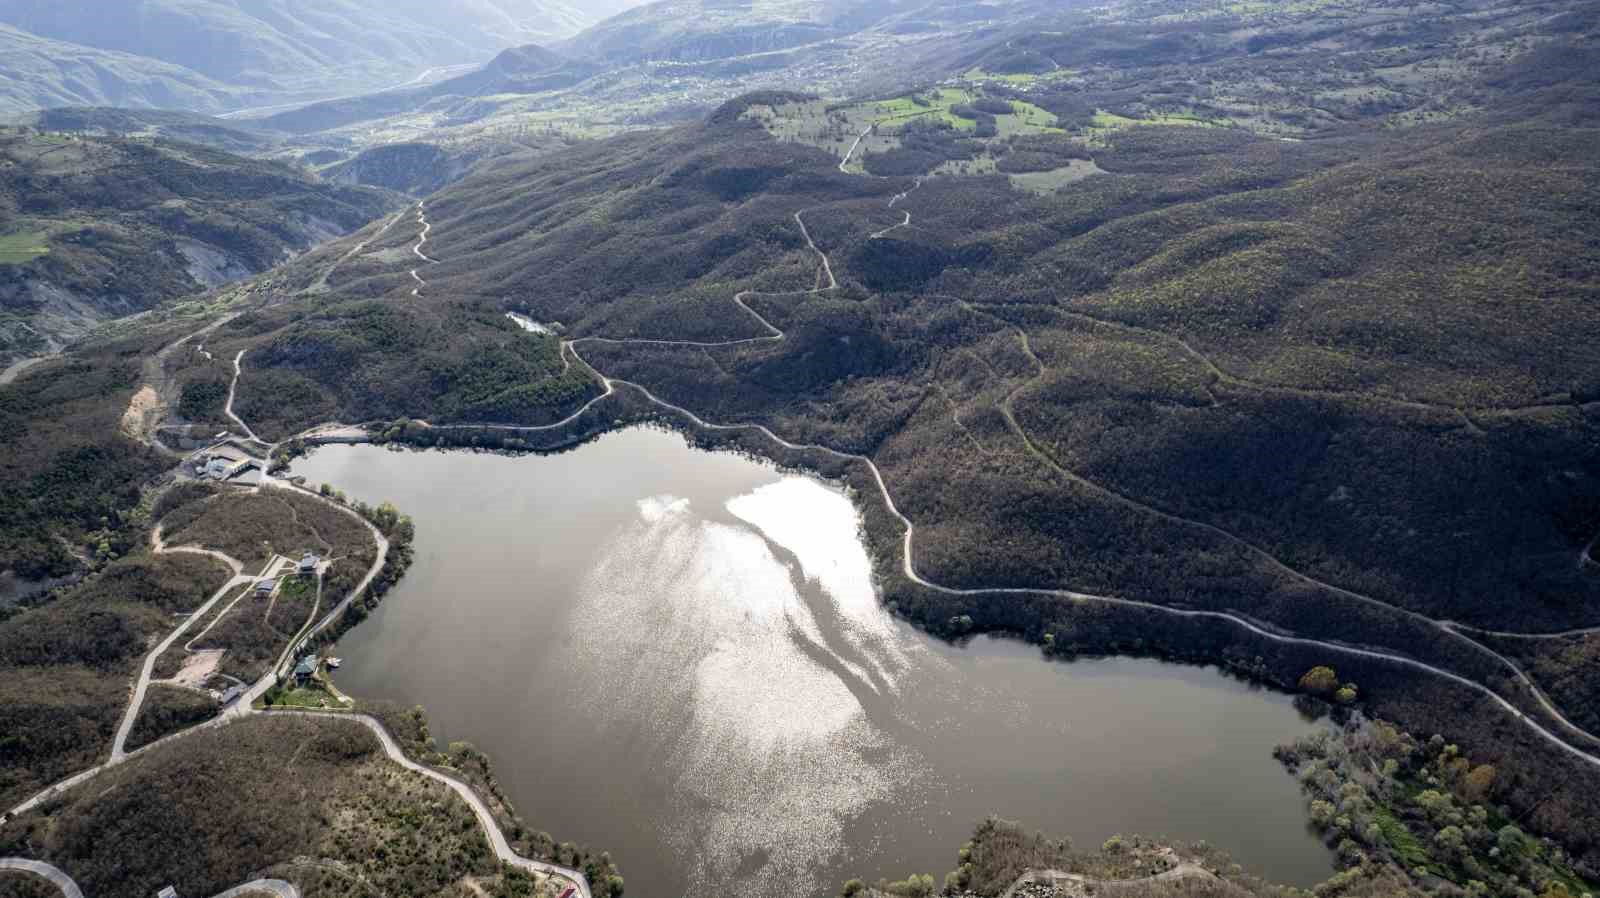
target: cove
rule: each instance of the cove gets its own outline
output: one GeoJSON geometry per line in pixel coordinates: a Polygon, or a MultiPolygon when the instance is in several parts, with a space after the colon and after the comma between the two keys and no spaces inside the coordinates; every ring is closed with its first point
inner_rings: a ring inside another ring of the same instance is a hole
{"type": "Polygon", "coordinates": [[[1285,698],[1207,669],[1125,657],[1056,664],[1012,639],[981,638],[959,647],[928,638],[879,607],[850,499],[833,486],[734,454],[694,450],[675,432],[630,427],[555,455],[512,457],[483,453],[398,451],[374,446],[328,446],[295,463],[292,472],[370,503],[392,501],[416,521],[416,564],[375,613],[340,642],[339,686],[353,695],[425,706],[437,740],[468,740],[489,754],[502,785],[529,825],[613,854],[634,897],[730,894],[760,898],[834,895],[843,879],[946,872],[975,823],[993,813],[1088,847],[1120,832],[1212,841],[1253,872],[1286,884],[1309,886],[1331,873],[1330,853],[1308,832],[1298,787],[1271,756],[1272,747],[1312,730],[1285,698]]]}

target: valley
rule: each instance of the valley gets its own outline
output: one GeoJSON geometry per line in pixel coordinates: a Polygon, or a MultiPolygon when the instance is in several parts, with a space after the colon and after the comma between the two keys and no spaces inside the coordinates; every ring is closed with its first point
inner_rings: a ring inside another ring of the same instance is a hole
{"type": "MultiPolygon", "coordinates": [[[[0,768],[0,856],[49,861],[91,895],[212,894],[270,874],[311,895],[531,896],[645,894],[923,896],[1232,895],[1585,895],[1600,873],[1600,739],[1593,696],[1600,586],[1590,555],[1600,530],[1600,369],[1595,328],[1595,12],[1588,3],[1397,5],[1374,1],[1198,7],[1162,0],[1089,8],[1032,0],[982,5],[848,2],[649,5],[588,27],[557,15],[540,46],[482,30],[485,65],[410,55],[407,71],[311,97],[286,79],[240,115],[82,107],[29,112],[7,133],[0,275],[15,285],[0,390],[0,665],[7,669],[0,768]],[[141,820],[163,801],[162,818],[199,848],[180,859],[141,820]],[[270,777],[251,766],[275,743],[311,763],[270,777]],[[219,784],[222,809],[173,798],[186,778],[219,784]],[[556,840],[531,822],[617,853],[556,840]]],[[[507,7],[495,0],[448,24],[462,36],[507,7]]]]}

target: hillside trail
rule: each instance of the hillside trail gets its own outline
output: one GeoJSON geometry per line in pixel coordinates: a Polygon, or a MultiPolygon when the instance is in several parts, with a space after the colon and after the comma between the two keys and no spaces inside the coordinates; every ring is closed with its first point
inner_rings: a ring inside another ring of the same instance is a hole
{"type": "Polygon", "coordinates": [[[352,248],[330,264],[313,284],[304,289],[301,293],[320,293],[329,289],[329,279],[343,265],[363,253],[370,244],[380,239],[399,221],[404,217],[404,210],[389,217],[385,223],[377,232],[355,244],[352,248]]]}
{"type": "Polygon", "coordinates": [[[0,372],[0,387],[10,384],[27,371],[41,364],[62,357],[58,352],[46,355],[36,356],[22,359],[13,363],[0,372]]]}
{"type": "Polygon", "coordinates": [[[242,362],[247,350],[240,350],[234,360],[234,374],[230,384],[224,409],[226,416],[237,424],[242,430],[247,438],[253,442],[265,444],[236,412],[234,406],[238,384],[242,374],[242,362]]]}
{"type": "MultiPolygon", "coordinates": [[[[1047,310],[1062,317],[1104,328],[1164,341],[1177,347],[1199,365],[1215,382],[1250,391],[1308,399],[1350,402],[1367,402],[1409,411],[1453,415],[1460,418],[1464,429],[1476,436],[1485,436],[1486,432],[1476,418],[1508,417],[1563,410],[1588,411],[1600,406],[1600,402],[1580,402],[1570,399],[1553,399],[1531,403],[1508,405],[1454,405],[1395,395],[1354,390],[1304,388],[1253,379],[1232,373],[1183,338],[1160,329],[1143,327],[1093,315],[1083,311],[1036,303],[1015,303],[1011,307],[1027,306],[1047,310]]],[[[965,303],[973,308],[990,309],[999,307],[986,303],[965,303]]]]}
{"type": "MultiPolygon", "coordinates": [[[[61,891],[63,898],[84,898],[84,894],[74,880],[59,868],[44,862],[22,858],[0,858],[0,869],[25,872],[47,880],[61,891]]],[[[276,879],[258,879],[235,887],[218,894],[212,898],[240,898],[247,895],[269,894],[279,898],[302,898],[297,886],[285,881],[276,879]]]]}
{"type": "MultiPolygon", "coordinates": [[[[1446,669],[1407,656],[1270,631],[1235,613],[1173,609],[1156,604],[1061,589],[956,589],[929,581],[918,574],[914,564],[914,525],[896,507],[881,472],[870,458],[822,446],[788,443],[763,425],[751,423],[712,424],[682,407],[660,399],[642,385],[603,374],[580,354],[582,344],[673,346],[706,349],[781,342],[787,335],[746,303],[750,297],[806,297],[840,288],[828,255],[819,248],[806,225],[803,210],[793,215],[809,250],[816,254],[827,286],[782,293],[740,292],[732,301],[767,331],[767,335],[723,341],[696,341],[588,336],[564,340],[561,347],[599,379],[603,392],[563,420],[550,425],[465,425],[466,430],[534,433],[553,431],[572,423],[622,386],[637,390],[653,404],[685,417],[699,427],[714,430],[753,430],[787,449],[822,452],[861,463],[870,469],[886,506],[903,527],[903,568],[908,580],[947,595],[974,596],[1011,594],[1044,596],[1135,607],[1186,617],[1200,617],[1227,622],[1274,641],[1322,647],[1327,650],[1380,660],[1439,675],[1487,696],[1554,745],[1594,766],[1600,766],[1600,756],[1575,746],[1543,726],[1490,688],[1446,669]]],[[[1565,731],[1590,744],[1600,746],[1600,739],[1569,720],[1516,663],[1440,620],[1323,581],[1295,569],[1262,548],[1209,522],[1186,518],[1158,509],[1082,477],[1060,465],[1037,446],[1020,426],[1010,406],[1020,388],[1009,396],[1001,411],[1030,454],[1053,471],[1119,504],[1181,525],[1199,528],[1244,548],[1276,570],[1295,580],[1432,627],[1486,656],[1505,669],[1533,696],[1541,711],[1565,731]]],[[[1018,328],[1024,351],[1040,369],[1040,377],[1047,369],[1029,347],[1025,331],[1018,328]]],[[[849,154],[872,129],[863,130],[849,154]]],[[[890,201],[896,205],[910,190],[890,201]]],[[[910,223],[908,211],[902,226],[910,223]]]]}
{"type": "Polygon", "coordinates": [[[1012,390],[999,405],[1001,415],[1027,452],[1060,477],[1104,499],[1132,510],[1176,525],[1198,529],[1236,546],[1264,563],[1273,570],[1296,581],[1387,612],[1402,615],[1415,622],[1438,630],[1465,643],[1471,650],[1487,654],[1500,666],[1506,668],[1539,704],[1543,711],[1570,733],[1591,744],[1600,745],[1600,739],[1568,719],[1522,667],[1498,651],[1470,637],[1451,621],[1441,621],[1311,576],[1287,564],[1264,548],[1232,532],[1207,522],[1184,517],[1151,505],[1084,477],[1062,465],[1053,455],[1041,448],[1016,419],[1014,404],[1016,397],[1047,375],[1049,369],[1034,352],[1026,332],[1017,327],[1016,332],[1022,351],[1039,370],[1035,377],[1012,390]]]}
{"type": "MultiPolygon", "coordinates": [[[[278,683],[280,674],[298,646],[334,625],[355,600],[364,595],[389,560],[390,542],[376,526],[352,509],[296,485],[266,477],[256,490],[285,489],[310,497],[360,521],[370,531],[377,549],[374,560],[362,580],[319,620],[308,624],[285,648],[274,667],[215,719],[169,735],[129,752],[125,743],[144,701],[156,660],[196,621],[204,617],[230,590],[253,583],[285,558],[274,557],[259,575],[243,575],[243,563],[223,553],[194,546],[168,546],[159,525],[151,533],[151,546],[156,553],[195,553],[223,561],[235,575],[147,655],[106,762],[58,781],[0,816],[0,821],[30,811],[46,801],[136,757],[193,734],[219,728],[258,714],[253,704],[278,683]]],[[[465,784],[407,759],[377,719],[357,714],[273,711],[315,717],[335,717],[354,720],[375,731],[388,756],[402,766],[448,784],[471,805],[499,859],[522,869],[562,878],[572,883],[583,898],[590,898],[589,886],[582,872],[517,856],[485,805],[465,784]]],[[[70,878],[44,863],[23,859],[0,859],[0,869],[38,870],[61,886],[66,898],[81,898],[70,878]],[[61,875],[58,879],[43,868],[61,875]]],[[[255,891],[270,891],[282,898],[299,898],[293,885],[276,880],[258,880],[217,896],[223,898],[255,891]]]]}
{"type": "MultiPolygon", "coordinates": [[[[427,242],[432,226],[426,219],[425,208],[425,201],[421,201],[417,204],[416,211],[417,219],[421,229],[416,244],[412,247],[412,251],[422,262],[432,265],[438,264],[437,260],[429,257],[423,250],[427,242]]],[[[420,297],[420,291],[428,285],[426,280],[419,274],[419,269],[414,268],[410,270],[410,275],[417,284],[411,291],[411,297],[420,297]]]]}
{"type": "MultiPolygon", "coordinates": [[[[158,525],[151,534],[152,549],[156,554],[179,553],[199,554],[223,562],[233,571],[233,575],[204,603],[186,616],[184,620],[146,655],[132,689],[131,696],[113,739],[108,764],[120,763],[127,758],[126,743],[145,700],[157,660],[198,621],[203,619],[219,602],[233,591],[256,581],[260,575],[244,575],[242,563],[223,553],[191,546],[167,547],[158,525]]],[[[219,621],[223,615],[218,615],[195,639],[199,638],[219,621]]],[[[273,568],[277,561],[276,557],[269,561],[262,574],[273,568]]],[[[186,651],[191,650],[194,638],[184,645],[186,651]]],[[[233,605],[249,593],[242,592],[233,605]]]]}
{"type": "MultiPolygon", "coordinates": [[[[751,431],[787,450],[819,453],[862,464],[872,477],[886,509],[902,527],[902,574],[913,584],[945,595],[976,598],[1001,595],[1022,595],[1123,606],[1182,618],[1216,620],[1278,644],[1299,645],[1384,662],[1440,677],[1486,697],[1552,745],[1586,763],[1600,767],[1600,757],[1575,746],[1549,730],[1491,688],[1443,668],[1398,654],[1270,630],[1232,612],[1178,609],[1143,601],[1051,588],[954,588],[931,581],[918,573],[915,562],[915,526],[898,508],[880,469],[871,458],[815,444],[791,443],[758,423],[714,424],[682,407],[662,400],[641,384],[607,376],[582,357],[579,346],[586,344],[678,346],[707,349],[783,341],[787,335],[745,302],[751,298],[801,298],[840,289],[829,256],[817,246],[804,220],[804,210],[793,214],[808,249],[819,259],[819,285],[807,290],[780,292],[743,291],[733,296],[733,302],[768,332],[762,336],[723,341],[663,340],[586,336],[562,341],[560,348],[565,365],[569,358],[592,373],[602,387],[602,392],[563,420],[547,425],[459,425],[467,429],[518,432],[552,432],[568,426],[623,387],[637,391],[648,401],[702,429],[717,431],[751,431]]],[[[1178,517],[1117,493],[1070,472],[1033,444],[1008,406],[1027,384],[1011,392],[1001,412],[1030,453],[1057,473],[1147,513],[1159,515],[1173,521],[1202,528],[1247,547],[1290,576],[1350,598],[1423,621],[1487,654],[1509,669],[1539,701],[1544,712],[1573,733],[1599,744],[1600,740],[1568,721],[1513,662],[1460,632],[1449,622],[1437,621],[1400,607],[1328,584],[1297,571],[1245,540],[1206,522],[1178,517]]],[[[389,547],[383,542],[378,560],[363,582],[311,630],[313,634],[330,625],[380,570],[389,547]]],[[[185,732],[225,723],[253,713],[248,703],[263,694],[277,678],[274,672],[253,688],[248,701],[241,701],[219,720],[185,732]]],[[[379,734],[391,756],[404,758],[377,720],[346,714],[314,712],[291,712],[312,716],[334,716],[360,720],[379,734]]],[[[423,251],[433,225],[426,220],[425,205],[419,202],[416,216],[422,228],[412,253],[427,264],[439,264],[423,251]]],[[[226,412],[254,439],[262,443],[232,409],[232,401],[242,370],[243,351],[235,358],[235,375],[226,412]]],[[[1225,373],[1178,338],[1173,338],[1220,379],[1249,384],[1225,373]]],[[[852,156],[874,128],[870,126],[859,134],[838,167],[844,173],[852,156]]],[[[102,769],[94,768],[41,794],[40,798],[80,781],[102,769]]],[[[1026,333],[1018,329],[1025,351],[1040,368],[1040,377],[1047,369],[1027,344],[1026,333]]],[[[901,223],[878,233],[875,237],[911,225],[912,214],[904,209],[901,223]]],[[[417,283],[411,294],[416,297],[428,283],[416,268],[410,274],[417,283]]],[[[1529,638],[1551,638],[1576,632],[1600,632],[1600,626],[1594,629],[1560,634],[1517,634],[1529,638]]],[[[588,895],[587,884],[576,870],[566,874],[588,895]]],[[[890,200],[891,208],[921,186],[921,182],[890,200]]],[[[1446,409],[1400,399],[1401,404],[1432,409],[1446,409]]],[[[494,825],[485,808],[479,815],[486,828],[494,825]]],[[[462,795],[480,812],[469,788],[462,795]]],[[[448,781],[448,777],[421,768],[420,772],[448,781]]],[[[505,839],[501,833],[498,844],[491,838],[498,855],[505,839]]],[[[294,488],[272,480],[273,487],[294,488]]],[[[459,426],[441,425],[438,430],[459,426]]],[[[1038,871],[1053,875],[1061,871],[1038,871]]]]}

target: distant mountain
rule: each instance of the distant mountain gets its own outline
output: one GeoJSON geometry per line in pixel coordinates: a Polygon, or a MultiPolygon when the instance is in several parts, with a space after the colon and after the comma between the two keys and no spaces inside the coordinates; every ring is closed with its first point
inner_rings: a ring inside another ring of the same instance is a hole
{"type": "Polygon", "coordinates": [[[331,100],[280,113],[260,120],[261,126],[290,133],[301,134],[334,129],[356,123],[436,106],[445,112],[451,101],[503,94],[528,94],[570,87],[601,70],[597,65],[572,62],[560,55],[536,45],[506,49],[480,69],[424,87],[331,100]]]}
{"type": "Polygon", "coordinates": [[[202,111],[221,111],[237,104],[244,91],[177,65],[126,53],[93,48],[41,37],[0,23],[0,116],[57,106],[116,105],[121,106],[181,108],[202,111]]]}
{"type": "Polygon", "coordinates": [[[92,4],[51,0],[0,0],[0,54],[10,78],[0,82],[0,108],[23,109],[54,105],[116,104],[217,111],[230,105],[233,93],[252,93],[283,102],[391,87],[431,68],[479,63],[505,48],[570,37],[622,4],[613,2],[594,9],[588,4],[558,0],[387,0],[383,4],[361,0],[98,0],[92,4]],[[51,68],[51,61],[74,60],[74,66],[51,68]]]}
{"type": "Polygon", "coordinates": [[[673,1],[642,6],[603,22],[562,45],[561,49],[571,56],[622,63],[652,60],[699,61],[783,49],[846,34],[863,11],[874,12],[894,5],[893,0],[824,0],[779,4],[717,0],[673,1]]]}
{"type": "Polygon", "coordinates": [[[143,311],[169,300],[263,271],[287,257],[362,226],[402,202],[396,195],[383,191],[320,183],[299,171],[277,163],[251,160],[196,145],[142,138],[82,137],[20,129],[0,129],[0,369],[20,357],[51,351],[103,321],[143,311]]]}
{"type": "Polygon", "coordinates": [[[1013,25],[1036,16],[1057,14],[1083,4],[1067,0],[993,0],[979,4],[962,0],[797,0],[781,4],[751,0],[672,0],[639,7],[595,25],[556,48],[575,58],[597,59],[620,64],[648,61],[700,62],[785,50],[820,41],[852,37],[871,30],[894,34],[927,34],[947,27],[989,22],[996,25],[1013,25]]]}

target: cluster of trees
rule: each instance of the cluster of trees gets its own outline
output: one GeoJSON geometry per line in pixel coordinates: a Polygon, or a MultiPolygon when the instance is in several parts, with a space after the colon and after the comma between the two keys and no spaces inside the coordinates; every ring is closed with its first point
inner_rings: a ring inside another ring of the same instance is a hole
{"type": "Polygon", "coordinates": [[[1001,171],[1010,174],[1053,170],[1065,167],[1075,160],[1087,160],[1092,158],[1092,152],[1081,142],[1059,134],[1038,134],[1034,135],[1017,135],[996,146],[997,168],[1001,171]]]}
{"type": "MultiPolygon", "coordinates": [[[[1499,898],[1577,898],[1593,888],[1564,867],[1558,850],[1527,836],[1511,823],[1491,821],[1501,828],[1485,835],[1482,823],[1494,815],[1480,804],[1464,812],[1456,803],[1472,800],[1396,786],[1374,796],[1351,778],[1392,779],[1399,755],[1433,752],[1449,765],[1460,759],[1445,748],[1422,746],[1380,723],[1362,735],[1328,735],[1279,749],[1284,757],[1298,763],[1309,793],[1327,796],[1313,801],[1313,821],[1324,832],[1335,833],[1365,824],[1371,836],[1363,847],[1346,838],[1339,845],[1345,868],[1309,891],[1316,896],[1359,898],[1499,898]],[[1485,879],[1454,881],[1467,870],[1454,865],[1471,856],[1473,845],[1491,852],[1495,874],[1478,866],[1485,879]],[[1413,796],[1430,810],[1400,817],[1385,803],[1413,796]],[[1419,869],[1410,869],[1386,839],[1398,839],[1419,869]],[[1322,748],[1326,742],[1360,744],[1332,757],[1322,748]],[[1435,830],[1416,816],[1438,820],[1440,837],[1423,838],[1435,830]]],[[[1308,895],[1304,890],[1270,884],[1246,873],[1225,854],[1206,843],[1172,844],[1137,836],[1114,835],[1096,850],[1075,851],[1069,843],[1050,840],[1013,822],[992,818],[980,824],[959,853],[960,866],[946,876],[942,890],[925,874],[870,886],[857,878],[846,882],[840,892],[842,898],[945,895],[954,898],[990,898],[1009,893],[1026,872],[1052,870],[1083,878],[1086,893],[1117,898],[1288,898],[1308,895]],[[1159,876],[1183,862],[1201,868],[1205,874],[1170,878],[1159,876]]],[[[1472,790],[1471,773],[1457,781],[1472,790]]]]}
{"type": "Polygon", "coordinates": [[[335,554],[333,544],[321,536],[318,528],[296,514],[298,509],[289,504],[289,497],[271,493],[228,493],[202,503],[192,509],[179,508],[163,520],[163,538],[173,545],[192,544],[220,551],[242,562],[247,569],[258,569],[274,554],[297,558],[303,551],[312,550],[327,557],[335,554]]]}
{"type": "Polygon", "coordinates": [[[985,150],[981,138],[994,136],[994,119],[973,109],[973,115],[988,118],[988,129],[983,129],[983,120],[979,120],[979,129],[961,130],[942,118],[927,116],[912,119],[897,129],[898,147],[881,152],[869,153],[862,157],[862,164],[870,174],[883,177],[924,175],[948,161],[969,161],[985,150]],[[981,128],[987,133],[978,133],[981,128]]]}
{"type": "MultiPolygon", "coordinates": [[[[1568,42],[1590,21],[1584,13],[1542,20],[1513,5],[1499,7],[1512,20],[1550,43],[1530,52],[1508,52],[1494,31],[1467,17],[1447,15],[1416,17],[1383,0],[1347,8],[1362,24],[1349,28],[1349,20],[1324,8],[1272,6],[1211,11],[1202,15],[1177,4],[1154,4],[1114,22],[1069,15],[1054,26],[984,50],[977,62],[988,72],[1041,75],[1030,86],[1026,97],[1077,124],[1097,107],[1134,115],[1171,112],[1252,125],[1330,133],[1389,119],[1410,123],[1427,117],[1458,114],[1463,107],[1492,107],[1566,81],[1585,81],[1575,70],[1594,59],[1568,42]],[[1419,79],[1400,82],[1384,75],[1394,65],[1415,65],[1419,79]],[[1071,79],[1051,78],[1057,67],[1074,71],[1071,79]]],[[[1540,98],[1551,105],[1581,106],[1586,96],[1565,84],[1561,94],[1540,98]]]]}
{"type": "Polygon", "coordinates": [[[1341,705],[1352,705],[1359,699],[1359,691],[1355,683],[1341,683],[1334,668],[1320,665],[1306,672],[1298,682],[1300,689],[1307,694],[1341,705]]]}
{"type": "Polygon", "coordinates": [[[218,702],[210,694],[184,689],[156,685],[147,690],[145,702],[128,737],[127,748],[131,751],[167,736],[215,718],[220,710],[218,702]]]}
{"type": "Polygon", "coordinates": [[[177,353],[175,362],[169,365],[165,374],[181,385],[176,412],[182,420],[199,423],[220,423],[226,421],[225,405],[232,378],[231,360],[226,361],[213,354],[209,359],[195,347],[190,347],[190,351],[177,353]]]}
{"type": "Polygon", "coordinates": [[[417,305],[400,308],[372,302],[324,305],[308,316],[303,309],[280,309],[251,323],[252,329],[278,330],[247,357],[236,400],[240,413],[265,435],[283,437],[330,419],[361,421],[411,414],[437,421],[482,421],[540,423],[557,419],[597,392],[592,377],[579,366],[564,365],[558,339],[524,333],[490,303],[461,301],[438,306],[417,305]]]}
{"type": "Polygon", "coordinates": [[[1384,721],[1354,721],[1338,732],[1322,731],[1276,750],[1279,758],[1295,772],[1310,800],[1310,820],[1335,850],[1344,871],[1335,878],[1342,883],[1371,877],[1375,868],[1392,865],[1408,871],[1419,885],[1444,880],[1454,887],[1434,891],[1465,896],[1521,896],[1581,894],[1592,890],[1559,847],[1530,835],[1496,802],[1502,783],[1494,765],[1473,762],[1440,735],[1421,742],[1384,721]]]}

